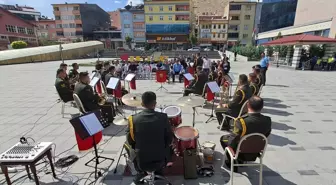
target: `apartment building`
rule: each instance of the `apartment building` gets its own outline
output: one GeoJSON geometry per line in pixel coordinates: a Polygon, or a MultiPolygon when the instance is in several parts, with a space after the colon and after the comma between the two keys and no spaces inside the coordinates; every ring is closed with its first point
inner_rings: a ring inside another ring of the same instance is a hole
{"type": "Polygon", "coordinates": [[[227,18],[222,16],[208,15],[201,15],[203,16],[198,16],[197,20],[198,22],[198,26],[199,34],[198,32],[199,38],[199,42],[200,46],[212,46],[217,49],[221,48],[222,47],[227,44],[227,38],[228,20],[227,18]]]}
{"type": "Polygon", "coordinates": [[[119,8],[118,10],[109,12],[107,12],[110,16],[111,26],[117,28],[115,29],[121,30],[121,21],[119,8]]]}
{"type": "Polygon", "coordinates": [[[36,23],[37,27],[37,37],[40,39],[52,40],[56,40],[56,27],[55,20],[40,20],[36,23]]]}
{"type": "Polygon", "coordinates": [[[8,47],[12,42],[20,40],[25,41],[28,45],[28,47],[38,46],[38,42],[36,36],[35,25],[27,21],[20,18],[7,10],[0,7],[0,50],[4,50],[8,49],[8,47]]]}
{"type": "Polygon", "coordinates": [[[189,0],[145,0],[144,2],[145,8],[146,38],[148,43],[149,43],[155,47],[158,47],[162,49],[169,49],[186,48],[190,31],[190,4],[189,0]]]}
{"type": "Polygon", "coordinates": [[[79,39],[84,40],[93,40],[93,31],[98,28],[109,28],[111,24],[110,15],[97,5],[95,4],[91,4],[83,3],[85,4],[74,3],[70,4],[69,2],[64,4],[52,4],[54,11],[55,20],[56,28],[56,37],[59,41],[68,42],[79,39]]]}
{"type": "Polygon", "coordinates": [[[228,32],[227,36],[228,44],[229,47],[238,43],[242,45],[252,44],[253,43],[254,31],[254,24],[256,13],[256,9],[257,3],[255,2],[241,1],[235,2],[237,1],[232,1],[227,4],[225,8],[225,16],[223,16],[228,18],[228,32]]]}
{"type": "Polygon", "coordinates": [[[10,5],[0,4],[0,7],[8,11],[21,18],[22,19],[29,21],[38,21],[41,16],[41,13],[32,7],[26,6],[21,6],[17,4],[15,5],[10,5]]]}

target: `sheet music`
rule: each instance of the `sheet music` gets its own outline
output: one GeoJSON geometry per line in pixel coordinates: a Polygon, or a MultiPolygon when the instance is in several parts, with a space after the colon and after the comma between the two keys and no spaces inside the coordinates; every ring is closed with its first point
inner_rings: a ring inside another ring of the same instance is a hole
{"type": "Polygon", "coordinates": [[[207,85],[212,93],[219,93],[221,91],[219,86],[218,85],[216,81],[211,81],[213,82],[208,82],[207,85]]]}
{"type": "Polygon", "coordinates": [[[91,114],[88,114],[79,118],[81,122],[84,126],[88,132],[90,136],[92,136],[97,133],[103,130],[103,126],[102,125],[95,114],[93,113],[89,113],[91,114]]]}
{"type": "Polygon", "coordinates": [[[189,81],[194,80],[194,78],[190,73],[186,73],[184,74],[183,74],[185,78],[189,81]]]}
{"type": "Polygon", "coordinates": [[[111,77],[106,87],[110,89],[116,89],[117,85],[118,85],[119,79],[117,78],[111,77]]]}
{"type": "Polygon", "coordinates": [[[131,81],[135,76],[135,74],[131,73],[127,75],[125,79],[127,81],[131,81]]]}
{"type": "Polygon", "coordinates": [[[91,81],[93,78],[94,76],[95,78],[96,72],[92,72],[94,73],[91,73],[89,77],[91,81]]]}
{"type": "Polygon", "coordinates": [[[93,87],[96,85],[99,80],[99,78],[98,77],[94,77],[90,82],[90,84],[89,85],[93,87]]]}

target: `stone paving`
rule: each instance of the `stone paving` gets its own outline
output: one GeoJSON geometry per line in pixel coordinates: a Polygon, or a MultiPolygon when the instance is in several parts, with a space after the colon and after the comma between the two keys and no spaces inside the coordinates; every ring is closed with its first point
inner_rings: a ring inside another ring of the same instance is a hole
{"type": "MultiPolygon", "coordinates": [[[[264,160],[265,165],[263,179],[265,185],[331,185],[336,184],[336,164],[334,160],[336,156],[336,117],[336,95],[335,73],[327,72],[293,71],[271,67],[267,75],[267,85],[264,89],[262,95],[265,101],[264,113],[273,119],[272,133],[269,137],[269,145],[264,160]]],[[[38,166],[40,184],[45,185],[62,184],[96,184],[129,185],[132,181],[132,177],[122,177],[119,170],[116,174],[112,173],[116,163],[104,162],[99,166],[105,177],[94,181],[93,168],[85,167],[84,163],[93,157],[92,151],[78,152],[72,127],[69,122],[70,114],[78,113],[77,109],[67,106],[65,118],[60,115],[61,103],[56,103],[58,97],[53,86],[56,70],[60,61],[44,63],[0,66],[0,153],[19,141],[20,136],[30,137],[37,141],[51,141],[57,144],[54,148],[55,160],[68,155],[77,155],[80,159],[73,165],[67,168],[57,170],[58,179],[53,179],[51,174],[49,165],[42,164],[38,166]]],[[[229,174],[219,169],[223,151],[219,144],[221,132],[216,129],[216,120],[205,125],[206,113],[211,113],[209,108],[197,108],[199,115],[196,116],[196,126],[200,132],[200,143],[208,140],[216,142],[217,160],[215,167],[215,176],[190,180],[184,180],[182,176],[168,177],[175,185],[210,184],[216,185],[227,184],[229,180],[229,174]]],[[[124,127],[112,126],[105,130],[103,140],[98,147],[102,155],[117,159],[122,145],[125,140],[124,127]]],[[[168,91],[157,91],[159,105],[175,105],[177,98],[181,97],[182,84],[164,84],[168,91]]],[[[258,184],[258,172],[256,168],[243,167],[234,176],[234,184],[241,185],[258,184]]],[[[34,182],[28,179],[23,167],[17,167],[19,172],[15,174],[10,174],[13,184],[34,184],[34,182]]],[[[232,70],[237,78],[238,73],[250,73],[253,63],[238,63],[232,63],[232,70]]],[[[137,92],[143,92],[148,89],[154,91],[160,86],[153,81],[137,81],[137,92]]],[[[192,125],[192,108],[183,108],[183,125],[192,125]]],[[[80,71],[91,71],[94,67],[81,67],[80,71]]],[[[5,184],[4,176],[0,173],[0,184],[5,184]]],[[[79,60],[75,62],[87,62],[91,60],[79,60]]],[[[74,61],[66,61],[68,65],[74,61]]]]}

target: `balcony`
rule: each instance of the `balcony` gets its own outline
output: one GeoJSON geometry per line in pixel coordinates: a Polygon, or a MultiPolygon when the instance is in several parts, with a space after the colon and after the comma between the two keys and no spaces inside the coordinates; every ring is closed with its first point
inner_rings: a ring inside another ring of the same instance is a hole
{"type": "Polygon", "coordinates": [[[178,21],[189,21],[190,17],[189,15],[176,15],[175,20],[178,21]]]}
{"type": "Polygon", "coordinates": [[[241,10],[230,10],[229,13],[231,15],[240,15],[241,14],[241,10]]]}
{"type": "Polygon", "coordinates": [[[190,10],[189,5],[176,5],[175,10],[177,12],[185,11],[189,11],[190,10]]]}

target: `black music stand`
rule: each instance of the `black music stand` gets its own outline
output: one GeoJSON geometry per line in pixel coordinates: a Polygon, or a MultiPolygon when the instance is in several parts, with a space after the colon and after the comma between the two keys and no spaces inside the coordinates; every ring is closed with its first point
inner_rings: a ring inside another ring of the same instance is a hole
{"type": "MultiPolygon", "coordinates": [[[[213,82],[209,82],[206,84],[209,89],[210,89],[211,93],[214,93],[215,94],[220,92],[220,88],[217,83],[216,81],[211,81],[213,82]]],[[[214,115],[214,107],[215,97],[212,102],[212,105],[211,114],[206,114],[204,115],[209,116],[208,120],[204,123],[208,123],[212,121],[216,118],[214,115]]]]}
{"type": "MultiPolygon", "coordinates": [[[[119,78],[111,77],[109,80],[108,84],[107,84],[106,88],[114,90],[116,89],[119,83],[121,83],[119,78]]],[[[117,112],[121,115],[123,116],[122,112],[118,109],[118,104],[117,99],[118,98],[114,97],[116,106],[116,112],[117,112]]]]}
{"type": "Polygon", "coordinates": [[[114,162],[114,159],[106,157],[101,156],[98,154],[97,145],[94,138],[94,135],[103,130],[104,130],[105,124],[104,120],[101,115],[102,114],[98,111],[94,111],[96,112],[90,112],[80,116],[74,118],[70,120],[70,122],[74,128],[76,133],[80,136],[83,140],[88,138],[91,137],[93,141],[93,144],[95,156],[87,162],[86,161],[85,166],[93,167],[87,164],[92,163],[90,162],[95,161],[95,167],[94,165],[95,171],[95,179],[96,179],[101,176],[102,176],[101,172],[97,170],[99,162],[99,159],[112,160],[110,161],[114,162]]]}

